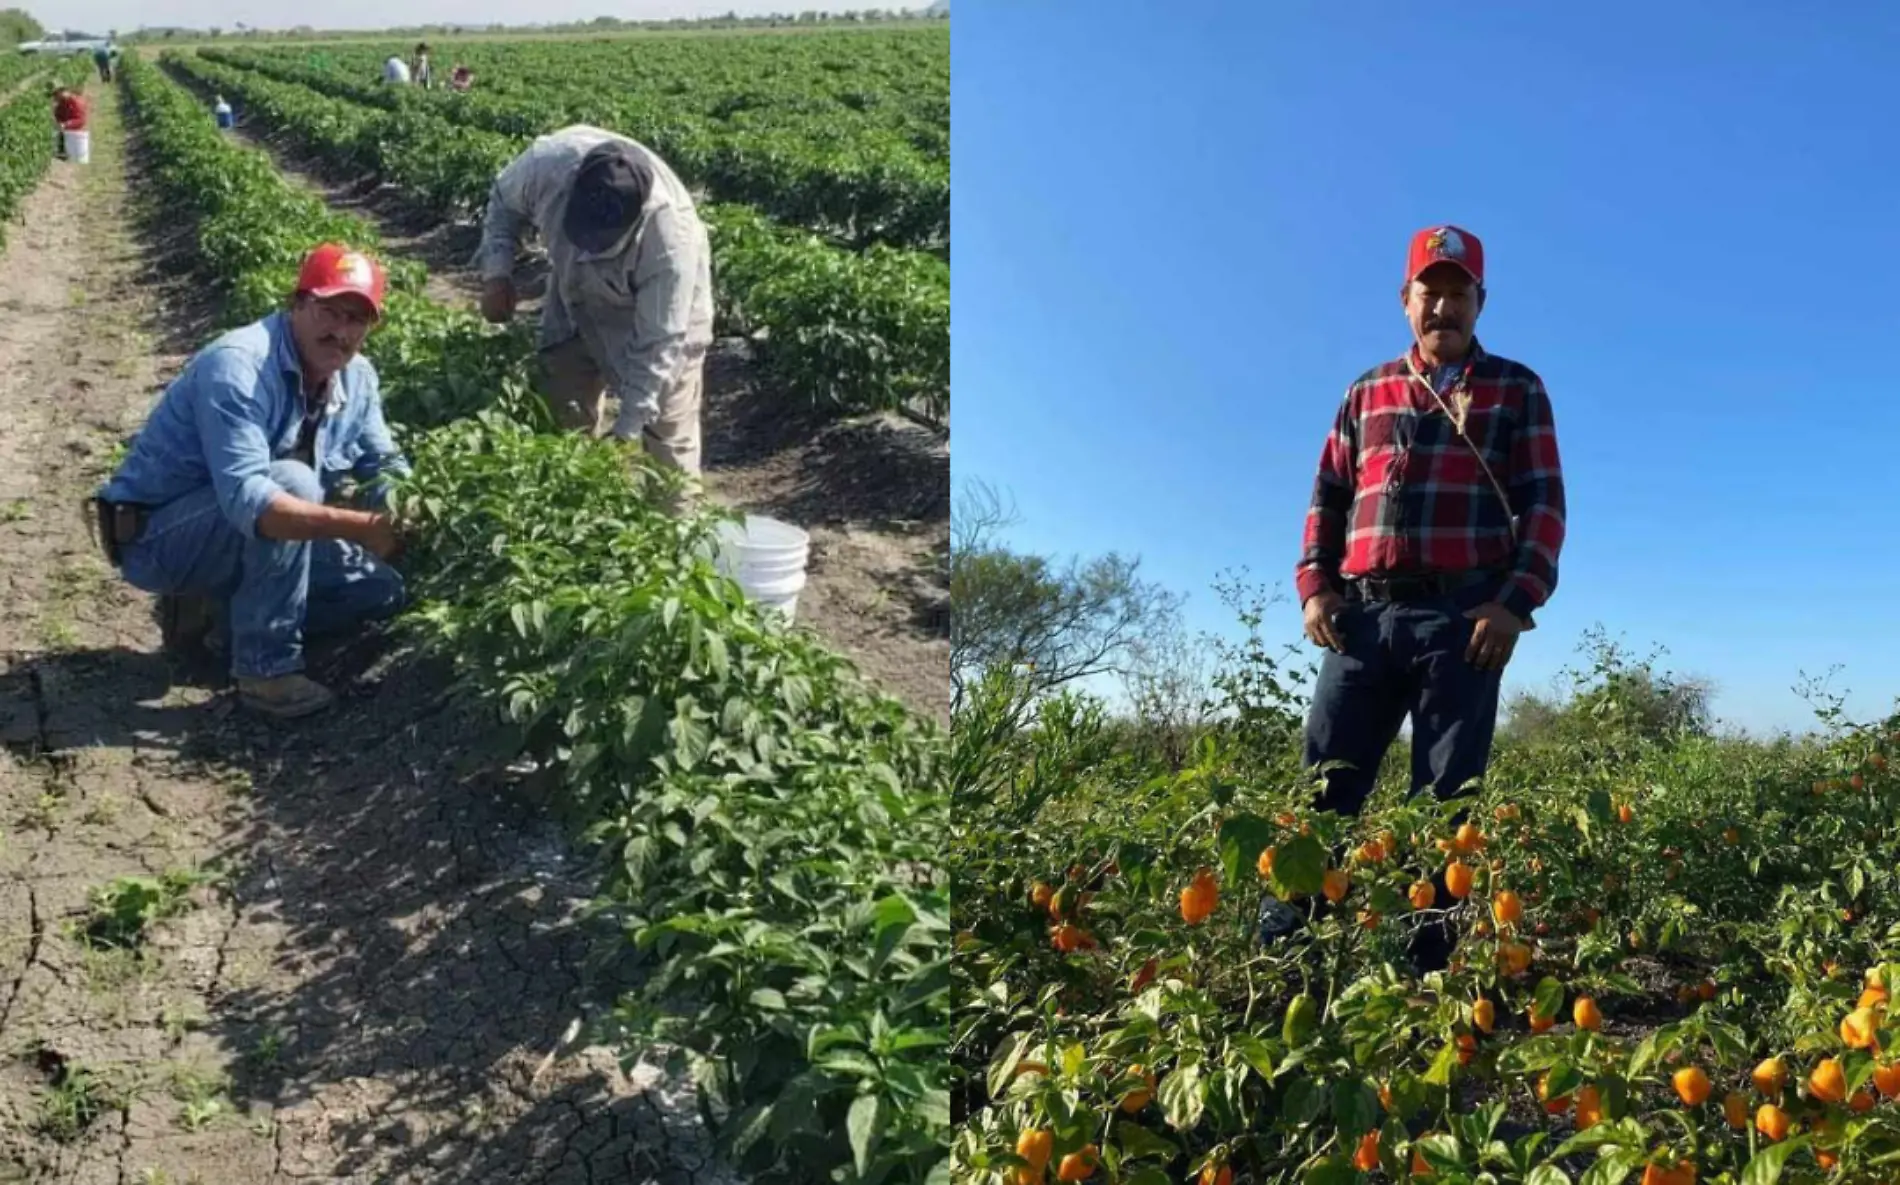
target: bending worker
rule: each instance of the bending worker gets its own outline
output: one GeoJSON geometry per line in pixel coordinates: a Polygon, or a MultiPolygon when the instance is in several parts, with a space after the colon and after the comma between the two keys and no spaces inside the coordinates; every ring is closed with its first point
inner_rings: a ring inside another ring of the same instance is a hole
{"type": "Polygon", "coordinates": [[[696,482],[701,466],[700,413],[704,360],[712,339],[713,311],[709,241],[687,188],[659,155],[631,139],[593,127],[574,126],[540,137],[499,173],[488,200],[480,259],[483,280],[482,313],[493,323],[510,319],[518,299],[510,276],[524,227],[532,226],[545,239],[552,272],[540,319],[538,381],[558,421],[569,429],[598,433],[604,393],[610,388],[620,404],[611,430],[619,440],[641,440],[647,453],[696,482]]]}
{"type": "Polygon", "coordinates": [[[93,501],[104,551],[128,583],[160,596],[170,642],[194,641],[221,618],[240,699],[247,707],[281,718],[304,716],[327,707],[335,698],[327,688],[303,675],[305,635],[334,632],[397,612],[404,598],[403,578],[386,563],[401,549],[391,518],[383,509],[387,477],[409,472],[383,419],[376,369],[358,350],[381,313],[387,277],[375,260],[336,244],[324,244],[306,256],[288,308],[220,336],[197,354],[156,404],[119,469],[93,501]],[[340,505],[334,496],[345,477],[355,481],[369,510],[340,505]]]}
{"type": "Polygon", "coordinates": [[[67,156],[66,132],[82,132],[87,130],[88,110],[86,100],[70,87],[60,85],[53,88],[53,118],[55,126],[55,150],[58,157],[64,160],[67,156]]]}

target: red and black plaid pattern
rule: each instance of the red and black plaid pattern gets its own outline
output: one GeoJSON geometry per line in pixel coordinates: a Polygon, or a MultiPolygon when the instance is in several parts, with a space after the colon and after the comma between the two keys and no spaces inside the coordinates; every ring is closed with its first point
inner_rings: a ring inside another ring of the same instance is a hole
{"type": "Polygon", "coordinates": [[[1565,537],[1565,504],[1553,413],[1542,379],[1519,363],[1485,353],[1475,342],[1461,381],[1443,393],[1445,405],[1457,411],[1460,392],[1470,395],[1464,428],[1510,499],[1508,512],[1470,449],[1419,376],[1431,373],[1417,352],[1370,370],[1350,386],[1322,452],[1295,579],[1301,602],[1345,577],[1379,577],[1496,570],[1507,574],[1496,599],[1524,619],[1547,601],[1556,585],[1559,554],[1565,537]],[[1515,548],[1510,527],[1513,515],[1519,532],[1515,548]]]}

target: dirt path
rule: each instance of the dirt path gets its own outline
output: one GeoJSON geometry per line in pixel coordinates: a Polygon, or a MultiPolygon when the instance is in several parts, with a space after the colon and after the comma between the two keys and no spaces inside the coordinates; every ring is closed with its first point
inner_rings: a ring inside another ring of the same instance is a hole
{"type": "MultiPolygon", "coordinates": [[[[743,339],[721,339],[708,360],[704,421],[705,463],[709,488],[728,505],[794,522],[810,532],[812,558],[797,617],[856,663],[872,681],[920,712],[949,723],[949,621],[948,564],[950,455],[947,439],[899,415],[876,415],[838,421],[795,412],[795,399],[761,380],[743,339]]],[[[430,271],[427,293],[436,300],[473,306],[481,288],[471,261],[479,240],[478,227],[446,223],[408,204],[393,187],[331,176],[262,130],[240,127],[237,135],[271,153],[283,173],[320,193],[333,208],[350,211],[376,224],[390,252],[422,261],[430,271]]],[[[537,259],[517,276],[524,316],[536,316],[547,275],[537,259]]]]}
{"type": "Polygon", "coordinates": [[[160,209],[133,209],[130,195],[147,192],[125,152],[116,93],[96,94],[92,165],[54,167],[0,259],[9,281],[0,309],[0,753],[0,1181],[276,1185],[298,1182],[722,1182],[730,1176],[709,1158],[685,1088],[648,1066],[623,1074],[605,1050],[563,1048],[570,1024],[611,998],[612,983],[583,963],[599,946],[575,915],[586,886],[554,827],[515,790],[469,757],[488,725],[447,700],[443,674],[381,638],[318,657],[314,673],[348,694],[336,714],[290,729],[235,715],[215,679],[192,676],[159,653],[147,597],[121,585],[89,544],[76,508],[168,377],[209,334],[188,275],[189,235],[160,209]],[[116,920],[90,912],[94,891],[115,885],[116,920]],[[142,891],[170,915],[138,927],[142,891]]]}

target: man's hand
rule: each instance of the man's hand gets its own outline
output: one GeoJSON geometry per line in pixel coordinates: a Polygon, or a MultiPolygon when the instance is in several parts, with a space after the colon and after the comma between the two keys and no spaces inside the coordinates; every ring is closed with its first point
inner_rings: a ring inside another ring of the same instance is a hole
{"type": "Polygon", "coordinates": [[[511,319],[516,307],[517,295],[511,279],[502,278],[484,282],[480,303],[480,310],[484,318],[491,323],[498,324],[505,323],[511,319]]]}
{"type": "Polygon", "coordinates": [[[1478,669],[1485,671],[1501,671],[1512,657],[1517,640],[1524,627],[1522,620],[1498,602],[1487,602],[1467,612],[1464,616],[1476,622],[1465,659],[1478,669]]]}
{"type": "Polygon", "coordinates": [[[375,514],[362,535],[361,545],[385,561],[389,561],[401,552],[403,543],[394,521],[388,514],[375,514]]]}
{"type": "Polygon", "coordinates": [[[1345,650],[1344,638],[1334,624],[1333,618],[1345,605],[1344,599],[1339,593],[1331,589],[1326,589],[1309,598],[1303,605],[1304,633],[1314,644],[1343,654],[1345,650]]]}

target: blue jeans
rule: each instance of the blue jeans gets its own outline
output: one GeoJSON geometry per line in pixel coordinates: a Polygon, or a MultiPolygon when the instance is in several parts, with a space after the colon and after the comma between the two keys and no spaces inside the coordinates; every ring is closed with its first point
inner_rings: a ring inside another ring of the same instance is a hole
{"type": "MultiPolygon", "coordinates": [[[[1308,768],[1330,761],[1350,762],[1352,767],[1328,770],[1317,807],[1351,817],[1359,816],[1373,789],[1381,763],[1408,713],[1413,719],[1411,793],[1431,790],[1440,801],[1459,797],[1467,784],[1483,776],[1491,752],[1502,673],[1479,671],[1464,656],[1476,624],[1463,615],[1490,596],[1491,589],[1480,586],[1455,594],[1415,603],[1347,601],[1339,626],[1345,653],[1328,650],[1323,658],[1305,731],[1303,759],[1308,768]]],[[[1409,956],[1419,972],[1444,968],[1456,941],[1442,919],[1415,929],[1409,944],[1409,956]]],[[[1260,903],[1259,942],[1267,944],[1299,925],[1298,913],[1263,892],[1260,903]]],[[[1431,875],[1439,902],[1450,901],[1442,868],[1431,875]]],[[[1311,903],[1316,916],[1328,911],[1326,901],[1311,903]]]]}
{"type": "Polygon", "coordinates": [[[1318,807],[1357,817],[1372,792],[1380,764],[1408,713],[1412,719],[1411,789],[1414,794],[1429,789],[1442,801],[1460,796],[1466,784],[1483,776],[1492,749],[1502,672],[1478,670],[1464,658],[1475,624],[1463,615],[1491,596],[1491,588],[1479,586],[1458,594],[1408,603],[1347,601],[1341,630],[1345,653],[1325,652],[1305,730],[1304,761],[1309,768],[1326,761],[1349,761],[1354,768],[1329,771],[1318,807]]]}
{"type": "MultiPolygon", "coordinates": [[[[133,586],[157,594],[204,596],[226,604],[234,677],[269,678],[303,670],[304,637],[339,632],[357,623],[389,617],[401,609],[405,590],[401,574],[358,545],[334,539],[300,541],[246,538],[224,516],[210,486],[154,510],[138,540],[123,549],[121,573],[133,586]]],[[[270,478],[298,499],[320,503],[325,499],[321,483],[311,468],[295,460],[280,460],[272,464],[270,478]]]]}

